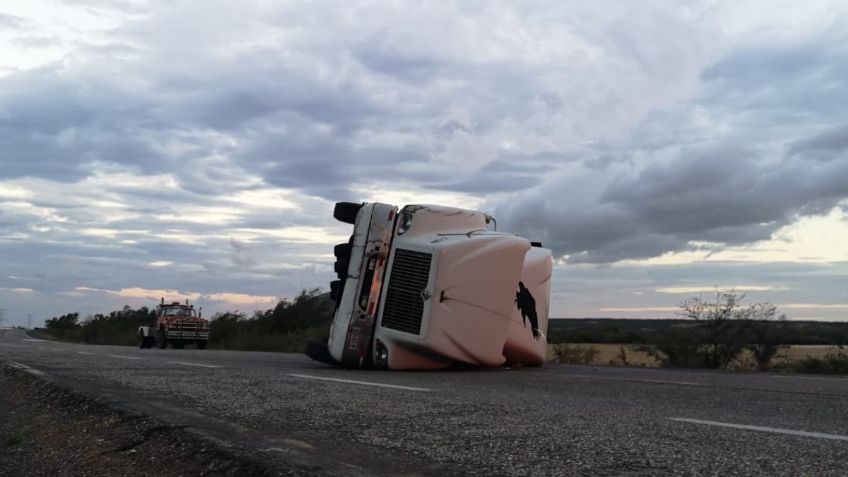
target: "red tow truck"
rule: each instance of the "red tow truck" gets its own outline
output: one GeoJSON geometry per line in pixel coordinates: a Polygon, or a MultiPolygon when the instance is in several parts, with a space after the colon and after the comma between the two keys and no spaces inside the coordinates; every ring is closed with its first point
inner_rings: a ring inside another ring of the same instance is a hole
{"type": "Polygon", "coordinates": [[[169,343],[173,349],[182,349],[187,343],[196,345],[197,349],[205,349],[208,343],[210,330],[209,321],[201,318],[201,310],[195,311],[194,306],[189,304],[187,299],[184,305],[178,302],[165,303],[163,297],[156,310],[156,320],[153,326],[139,326],[138,333],[140,343],[139,348],[151,348],[155,346],[161,349],[165,349],[169,343]]]}

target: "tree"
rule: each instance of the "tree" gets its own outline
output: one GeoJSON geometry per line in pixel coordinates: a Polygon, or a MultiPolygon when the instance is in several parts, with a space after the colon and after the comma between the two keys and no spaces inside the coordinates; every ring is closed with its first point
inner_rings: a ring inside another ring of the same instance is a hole
{"type": "Polygon", "coordinates": [[[700,329],[704,332],[704,340],[698,352],[703,356],[705,368],[717,369],[724,368],[740,354],[747,344],[746,334],[750,324],[747,320],[750,316],[749,310],[741,308],[741,302],[746,296],[737,294],[734,290],[721,290],[717,289],[714,301],[706,300],[702,297],[695,297],[681,303],[678,315],[697,321],[700,329]]]}
{"type": "Polygon", "coordinates": [[[749,315],[747,319],[752,320],[748,348],[752,353],[759,371],[766,371],[770,369],[772,360],[780,350],[787,347],[785,343],[789,333],[786,315],[778,312],[777,307],[769,303],[756,303],[745,310],[749,315]]]}
{"type": "Polygon", "coordinates": [[[747,306],[742,305],[745,295],[732,290],[717,290],[714,299],[706,299],[702,296],[691,298],[680,303],[678,315],[696,322],[693,326],[676,328],[662,333],[652,341],[653,347],[641,348],[658,358],[667,366],[702,367],[714,369],[727,368],[746,348],[751,351],[759,370],[768,370],[771,361],[783,346],[788,332],[785,315],[778,313],[776,307],[769,303],[757,303],[747,306]]]}
{"type": "Polygon", "coordinates": [[[51,329],[69,329],[78,327],[79,313],[68,313],[68,314],[46,320],[46,328],[51,329]]]}

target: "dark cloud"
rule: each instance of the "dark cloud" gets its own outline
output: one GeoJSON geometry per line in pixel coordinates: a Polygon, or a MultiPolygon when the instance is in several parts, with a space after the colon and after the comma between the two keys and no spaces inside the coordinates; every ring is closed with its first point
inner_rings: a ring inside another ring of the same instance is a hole
{"type": "Polygon", "coordinates": [[[800,140],[793,144],[788,149],[789,155],[794,157],[799,156],[809,159],[818,159],[827,161],[832,160],[846,160],[848,149],[848,125],[841,125],[824,131],[809,138],[800,140]]]}
{"type": "Polygon", "coordinates": [[[848,85],[843,81],[836,80],[848,75],[848,50],[844,47],[848,41],[843,25],[839,24],[823,30],[816,35],[793,41],[774,40],[751,46],[742,46],[712,67],[705,70],[702,77],[705,83],[704,97],[716,106],[738,111],[742,110],[762,114],[768,113],[772,120],[795,121],[811,119],[810,115],[820,118],[824,115],[831,117],[844,117],[844,112],[848,104],[848,85]]]}
{"type": "Polygon", "coordinates": [[[514,167],[502,162],[496,162],[470,178],[462,181],[428,185],[438,189],[476,194],[483,194],[520,191],[530,189],[541,183],[542,179],[538,171],[523,170],[519,167],[514,167]]]}
{"type": "Polygon", "coordinates": [[[844,125],[846,110],[837,106],[848,98],[848,91],[816,91],[815,84],[838,85],[848,64],[845,38],[827,34],[791,50],[762,47],[730,54],[703,75],[705,93],[687,106],[712,119],[710,124],[697,115],[680,114],[680,108],[645,121],[647,136],[639,136],[643,129],[635,129],[632,143],[622,143],[618,153],[588,151],[585,167],[562,169],[542,185],[499,204],[498,211],[508,225],[540,236],[559,254],[568,256],[571,262],[605,263],[626,259],[655,257],[664,253],[692,249],[692,242],[713,242],[723,245],[739,245],[769,239],[776,230],[804,216],[826,213],[848,197],[848,130],[844,125]],[[766,118],[757,116],[762,108],[787,108],[792,114],[766,118]],[[812,121],[803,110],[825,111],[823,116],[812,121]],[[726,109],[737,97],[740,101],[731,112],[726,109]],[[716,119],[732,124],[731,130],[723,127],[716,119]],[[830,117],[841,118],[834,127],[830,117]],[[830,103],[819,109],[818,101],[830,103]],[[671,133],[659,133],[661,126],[671,133]]]}
{"type": "MultiPolygon", "coordinates": [[[[542,235],[547,244],[574,262],[610,262],[624,259],[655,257],[665,252],[689,249],[691,241],[705,241],[736,245],[769,239],[774,231],[804,215],[826,213],[848,196],[848,156],[825,163],[809,160],[797,151],[792,156],[772,157],[753,152],[746,146],[723,145],[718,148],[711,146],[701,149],[682,149],[673,158],[645,166],[637,171],[620,166],[611,180],[583,171],[548,183],[500,206],[499,215],[505,216],[510,225],[542,235]],[[574,182],[594,180],[598,182],[588,188],[574,182]]],[[[830,131],[815,137],[831,137],[834,132],[830,131]]]]}

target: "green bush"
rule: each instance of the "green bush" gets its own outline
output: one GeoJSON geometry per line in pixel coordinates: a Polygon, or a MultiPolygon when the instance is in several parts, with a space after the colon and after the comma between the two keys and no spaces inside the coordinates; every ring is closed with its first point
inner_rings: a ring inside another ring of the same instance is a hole
{"type": "Polygon", "coordinates": [[[656,359],[665,367],[702,368],[707,366],[707,357],[704,351],[705,333],[700,327],[693,326],[687,328],[667,330],[655,336],[650,345],[641,345],[637,349],[656,359]]]}
{"type": "Polygon", "coordinates": [[[681,302],[679,316],[693,320],[692,325],[685,328],[672,328],[656,334],[641,350],[660,360],[665,367],[693,367],[715,369],[728,369],[732,362],[739,366],[739,359],[745,349],[749,350],[758,370],[768,370],[772,360],[782,347],[782,343],[788,335],[789,327],[785,324],[786,316],[778,313],[774,305],[767,303],[758,303],[743,307],[741,303],[744,297],[733,290],[726,291],[716,290],[715,301],[697,297],[681,302]]]}
{"type": "Polygon", "coordinates": [[[334,304],[326,294],[322,294],[320,289],[302,290],[293,300],[281,299],[273,309],[255,312],[249,319],[244,313],[232,312],[216,314],[211,321],[210,347],[224,349],[294,352],[302,352],[308,339],[313,337],[326,338],[333,318],[334,304]]]}
{"type": "Polygon", "coordinates": [[[143,326],[152,326],[155,320],[155,310],[149,310],[146,306],[135,310],[125,306],[121,311],[111,311],[108,315],[98,314],[88,317],[82,326],[83,332],[83,338],[86,343],[97,344],[122,345],[138,345],[138,327],[143,326]]]}
{"type": "Polygon", "coordinates": [[[79,313],[70,313],[58,317],[54,317],[50,319],[45,322],[46,328],[54,330],[65,329],[73,329],[78,327],[79,313]]]}
{"type": "Polygon", "coordinates": [[[788,363],[788,367],[792,371],[800,373],[821,374],[848,374],[848,354],[837,353],[833,354],[828,354],[821,358],[807,357],[797,361],[788,363]]]}

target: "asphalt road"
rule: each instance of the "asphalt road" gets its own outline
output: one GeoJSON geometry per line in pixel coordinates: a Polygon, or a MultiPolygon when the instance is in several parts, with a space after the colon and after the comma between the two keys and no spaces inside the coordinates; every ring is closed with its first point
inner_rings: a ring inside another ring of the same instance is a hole
{"type": "Polygon", "coordinates": [[[34,340],[20,330],[0,330],[0,359],[80,391],[105,397],[117,406],[149,413],[180,425],[187,425],[223,446],[246,450],[268,462],[293,463],[327,474],[362,475],[848,475],[848,378],[551,365],[541,368],[432,372],[341,371],[311,361],[303,355],[209,350],[166,350],[71,344],[34,340]]]}

